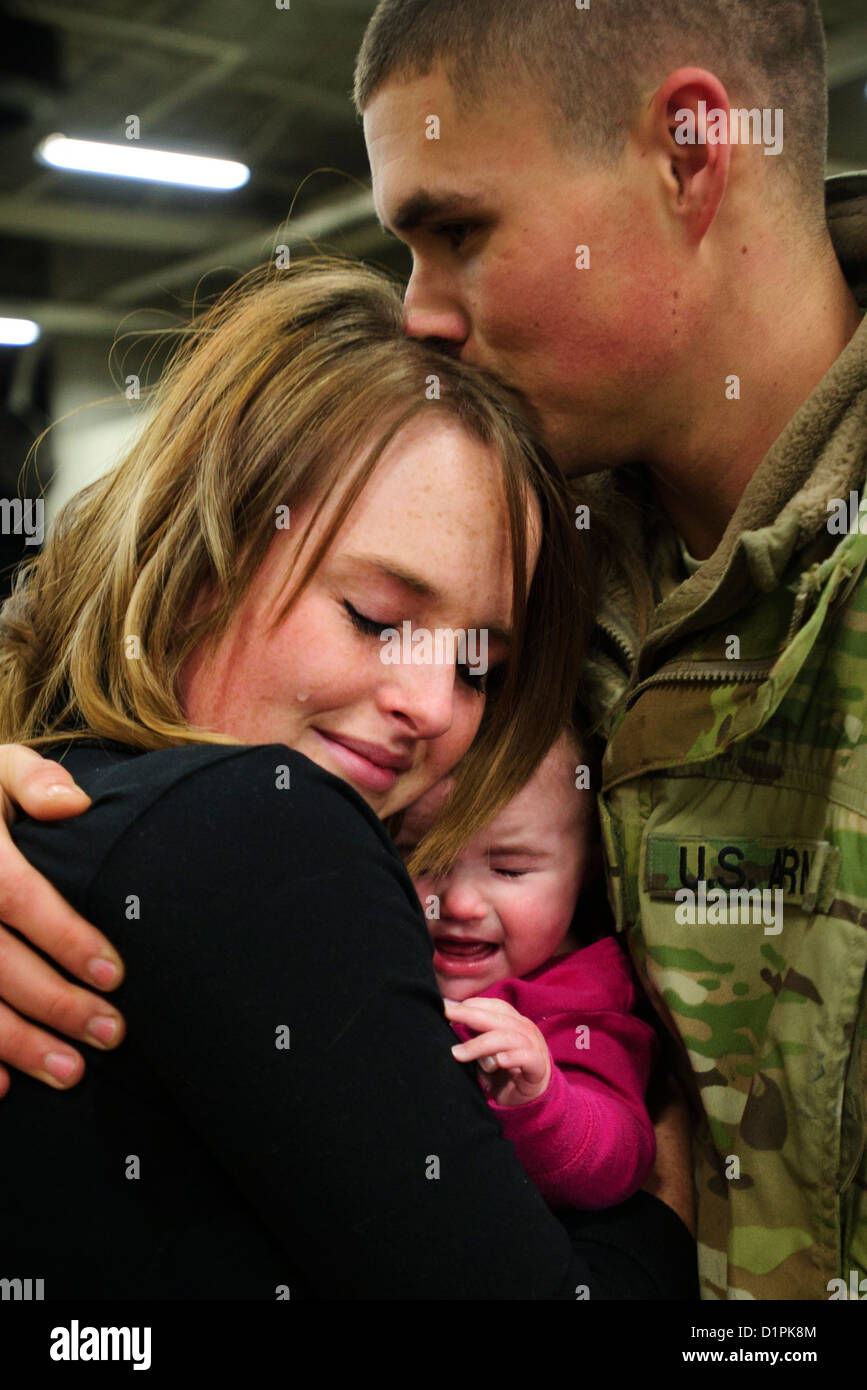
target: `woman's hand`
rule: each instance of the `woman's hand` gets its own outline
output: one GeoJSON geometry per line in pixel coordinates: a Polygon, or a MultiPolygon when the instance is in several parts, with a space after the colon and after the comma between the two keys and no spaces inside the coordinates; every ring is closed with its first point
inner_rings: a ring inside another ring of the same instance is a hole
{"type": "MultiPolygon", "coordinates": [[[[17,806],[37,820],[59,820],[85,811],[91,802],[63,767],[20,745],[0,745],[0,918],[77,977],[104,990],[114,988],[123,978],[123,964],[109,942],[66,903],[50,883],[31,867],[12,842],[7,827],[13,823],[17,806]]],[[[77,1084],[84,1072],[84,1061],[75,1049],[27,1020],[31,1018],[105,1051],[121,1042],[124,1032],[123,1017],[101,998],[68,982],[13,933],[0,926],[0,1060],[59,1090],[77,1084]]],[[[5,1096],[10,1084],[9,1072],[0,1064],[0,1097],[5,1096]]]]}
{"type": "Polygon", "coordinates": [[[482,1080],[485,1089],[498,1105],[511,1107],[525,1104],[539,1097],[547,1090],[552,1074],[551,1056],[546,1040],[536,1025],[505,1001],[479,996],[460,1002],[445,999],[444,1006],[447,1018],[474,1030],[478,1036],[452,1047],[451,1052],[459,1062],[476,1061],[485,1075],[482,1080]]]}

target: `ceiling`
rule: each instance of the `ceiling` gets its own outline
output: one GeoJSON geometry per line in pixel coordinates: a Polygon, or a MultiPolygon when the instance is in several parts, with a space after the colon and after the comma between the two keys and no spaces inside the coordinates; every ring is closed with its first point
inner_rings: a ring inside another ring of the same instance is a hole
{"type": "MultiPolygon", "coordinates": [[[[400,243],[382,236],[373,211],[362,133],[350,100],[354,57],[376,0],[135,0],[0,0],[0,314],[33,318],[43,327],[41,341],[26,349],[0,348],[0,493],[31,495],[67,464],[56,428],[33,459],[29,448],[48,423],[73,405],[106,394],[111,346],[120,342],[121,373],[142,371],[145,382],[158,376],[161,353],[147,333],[186,320],[191,302],[213,295],[286,242],[296,255],[311,246],[372,260],[399,273],[409,272],[409,256],[400,243]],[[33,150],[49,132],[121,143],[129,115],[139,116],[142,145],[229,157],[249,164],[253,176],[243,189],[224,194],[53,171],[34,163],[33,150]]],[[[863,0],[823,0],[828,35],[831,118],[829,172],[867,167],[867,14],[863,0]]],[[[0,537],[0,598],[23,551],[20,536],[0,537]]],[[[81,425],[72,433],[79,453],[90,459],[94,437],[81,425]]]]}
{"type": "MultiPolygon", "coordinates": [[[[143,327],[183,308],[208,274],[206,290],[225,280],[267,258],[276,242],[319,245],[405,270],[405,252],[380,234],[373,211],[361,131],[349,98],[354,57],[375,0],[287,0],[291,8],[277,9],[277,0],[101,0],[0,0],[8,19],[36,26],[21,42],[26,55],[7,54],[0,124],[0,312],[38,319],[47,338],[112,339],[120,324],[143,327]],[[142,145],[229,156],[251,165],[250,184],[231,194],[178,189],[51,170],[34,164],[33,149],[40,138],[54,129],[68,135],[121,142],[128,114],[139,116],[142,145]]],[[[867,17],[863,0],[826,0],[832,112],[831,170],[867,167],[867,17]]]]}
{"type": "Polygon", "coordinates": [[[295,198],[291,233],[284,227],[276,240],[292,244],[320,237],[330,248],[364,256],[383,248],[369,193],[363,139],[349,99],[354,56],[373,6],[370,0],[296,0],[291,9],[280,10],[272,3],[239,4],[237,0],[82,0],[74,5],[54,0],[8,0],[4,12],[43,29],[24,42],[43,70],[24,83],[14,77],[0,132],[0,311],[36,318],[48,335],[112,337],[122,318],[137,306],[178,309],[210,268],[221,265],[239,272],[267,258],[295,198]],[[55,130],[85,138],[122,142],[127,115],[139,116],[142,145],[230,157],[250,164],[251,183],[234,193],[187,190],[50,170],[34,163],[33,150],[40,137],[55,130]]]}

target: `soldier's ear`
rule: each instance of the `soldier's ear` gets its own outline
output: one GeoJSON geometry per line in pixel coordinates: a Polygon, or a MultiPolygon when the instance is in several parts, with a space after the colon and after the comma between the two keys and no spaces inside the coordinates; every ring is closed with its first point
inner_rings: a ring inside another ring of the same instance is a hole
{"type": "Polygon", "coordinates": [[[669,74],[652,97],[640,120],[638,138],[642,151],[652,162],[645,167],[656,169],[670,217],[687,231],[694,244],[701,242],[714,220],[726,190],[731,156],[730,142],[709,138],[708,119],[716,113],[729,113],[730,104],[725,87],[713,73],[701,68],[683,67],[669,74]]]}

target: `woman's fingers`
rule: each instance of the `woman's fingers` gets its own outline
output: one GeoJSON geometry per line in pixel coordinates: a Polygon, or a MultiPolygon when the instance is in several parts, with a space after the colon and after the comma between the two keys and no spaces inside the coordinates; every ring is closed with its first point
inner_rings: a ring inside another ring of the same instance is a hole
{"type": "Polygon", "coordinates": [[[61,764],[44,758],[36,752],[21,745],[7,744],[0,746],[0,810],[7,825],[14,821],[17,806],[36,819],[45,820],[61,819],[82,813],[90,804],[90,799],[61,764]]]}

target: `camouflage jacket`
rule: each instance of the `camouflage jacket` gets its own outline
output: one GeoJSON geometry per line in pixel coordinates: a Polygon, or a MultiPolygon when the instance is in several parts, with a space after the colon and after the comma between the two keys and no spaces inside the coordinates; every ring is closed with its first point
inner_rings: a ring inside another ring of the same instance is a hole
{"type": "MultiPolygon", "coordinates": [[[[634,544],[642,544],[659,599],[642,644],[636,640],[637,616],[624,588],[611,587],[601,608],[591,668],[596,713],[608,720],[600,805],[613,911],[649,995],[680,1045],[675,1049],[697,1115],[695,1152],[702,1296],[712,1299],[827,1299],[867,1277],[867,1159],[865,1147],[867,1056],[867,536],[855,525],[838,534],[829,503],[864,495],[867,466],[867,321],[771,449],[753,477],[716,553],[687,578],[675,537],[639,503],[634,544]]],[[[867,301],[867,176],[849,177],[829,184],[829,219],[838,254],[862,308],[867,301]]],[[[859,523],[867,534],[867,501],[859,523]]]]}

